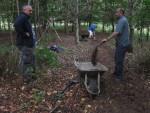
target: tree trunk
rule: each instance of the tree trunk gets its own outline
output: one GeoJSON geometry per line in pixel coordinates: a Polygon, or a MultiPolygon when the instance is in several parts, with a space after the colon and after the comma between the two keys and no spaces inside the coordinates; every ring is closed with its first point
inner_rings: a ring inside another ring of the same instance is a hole
{"type": "Polygon", "coordinates": [[[52,25],[53,23],[53,27],[55,27],[55,21],[53,17],[52,25]]]}
{"type": "Polygon", "coordinates": [[[28,0],[28,5],[31,5],[31,0],[28,0]]]}
{"type": "MultiPolygon", "coordinates": [[[[37,24],[38,12],[37,14],[38,9],[37,11],[38,5],[38,0],[35,0],[33,1],[34,5],[34,29],[33,29],[36,37],[37,39],[37,24]]],[[[28,3],[30,4],[31,1],[29,0],[28,3]]]]}
{"type": "MultiPolygon", "coordinates": [[[[139,43],[142,43],[142,39],[143,35],[142,36],[143,31],[142,24],[140,27],[140,32],[139,43]]],[[[141,23],[142,23],[142,22],[141,21],[141,23]]]]}
{"type": "Polygon", "coordinates": [[[1,15],[0,18],[0,32],[2,30],[2,26],[1,15]]]}
{"type": "Polygon", "coordinates": [[[72,22],[72,32],[74,32],[74,22],[72,22]]]}
{"type": "Polygon", "coordinates": [[[66,33],[70,32],[68,30],[68,19],[66,17],[64,25],[65,34],[66,33]]]}
{"type": "Polygon", "coordinates": [[[11,27],[10,23],[11,25],[10,20],[9,18],[11,17],[7,18],[8,29],[10,32],[11,28],[11,27]]]}
{"type": "Polygon", "coordinates": [[[16,1],[17,13],[19,16],[19,1],[17,0],[16,1]]]}
{"type": "Polygon", "coordinates": [[[76,20],[76,43],[79,44],[79,21],[77,17],[76,20]]]}
{"type": "Polygon", "coordinates": [[[147,33],[146,36],[147,38],[147,42],[149,40],[149,36],[150,28],[148,25],[147,29],[147,33]]]}
{"type": "Polygon", "coordinates": [[[78,18],[79,10],[79,0],[76,0],[77,4],[76,5],[76,43],[79,44],[79,16],[78,18]]]}
{"type": "Polygon", "coordinates": [[[5,17],[2,17],[3,29],[4,30],[6,30],[5,19],[5,17]]]}
{"type": "Polygon", "coordinates": [[[133,21],[132,23],[133,19],[133,13],[134,9],[133,11],[134,1],[132,0],[128,0],[128,16],[130,17],[129,20],[129,24],[130,34],[130,38],[129,36],[131,44],[131,48],[133,48],[133,43],[132,45],[133,41],[134,30],[133,27],[133,21]]]}
{"type": "Polygon", "coordinates": [[[114,32],[114,19],[112,17],[111,22],[112,28],[112,32],[114,32]]]}
{"type": "Polygon", "coordinates": [[[102,25],[102,32],[105,32],[105,24],[103,20],[102,25]]]}

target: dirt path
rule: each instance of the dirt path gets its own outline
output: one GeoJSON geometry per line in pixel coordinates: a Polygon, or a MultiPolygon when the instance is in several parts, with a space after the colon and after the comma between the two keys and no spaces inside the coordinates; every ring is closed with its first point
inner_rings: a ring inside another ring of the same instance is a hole
{"type": "MultiPolygon", "coordinates": [[[[134,73],[134,70],[130,69],[126,66],[125,67],[125,81],[122,83],[117,83],[114,81],[114,77],[112,74],[112,73],[114,69],[114,46],[111,45],[111,42],[103,45],[99,48],[98,55],[98,62],[102,63],[103,64],[110,69],[109,70],[109,71],[104,74],[105,84],[105,90],[106,90],[104,95],[100,97],[97,97],[96,100],[92,101],[89,102],[90,105],[95,108],[90,108],[92,109],[89,113],[94,111],[98,113],[139,113],[141,112],[148,113],[148,108],[150,111],[150,109],[148,106],[149,100],[147,100],[150,96],[150,90],[145,87],[149,87],[145,84],[148,83],[143,79],[144,75],[136,75],[136,73],[134,73]]],[[[99,34],[98,36],[97,34],[97,41],[90,40],[83,42],[81,42],[83,51],[87,49],[88,48],[89,49],[89,53],[93,52],[91,51],[94,46],[100,42],[101,38],[106,37],[106,35],[99,34]]],[[[70,48],[75,45],[71,43],[70,44],[71,40],[67,38],[64,41],[68,43],[63,45],[70,48]]],[[[81,53],[77,55],[80,56],[81,56],[85,58],[91,56],[90,54],[79,52],[81,53]]],[[[128,56],[127,54],[127,58],[128,60],[128,56]]],[[[70,62],[73,60],[69,61],[70,62]]],[[[125,64],[126,65],[127,61],[125,64]]]]}
{"type": "Polygon", "coordinates": [[[105,44],[99,48],[98,55],[98,61],[108,67],[109,71],[105,73],[103,77],[105,81],[105,92],[98,97],[93,100],[87,92],[84,87],[81,87],[80,84],[70,88],[63,96],[59,93],[64,87],[67,82],[78,74],[77,70],[74,65],[73,56],[76,56],[82,60],[86,61],[90,60],[90,56],[94,47],[102,38],[106,37],[106,34],[97,34],[97,42],[90,39],[87,41],[82,41],[80,45],[76,46],[73,35],[68,35],[60,34],[63,38],[63,42],[56,41],[54,42],[50,42],[50,45],[54,44],[58,44],[64,47],[65,51],[58,54],[60,62],[64,65],[61,68],[53,70],[49,68],[48,72],[43,73],[39,78],[33,85],[29,86],[23,85],[21,81],[21,77],[18,75],[2,78],[0,80],[0,113],[48,113],[54,108],[58,105],[58,110],[57,108],[56,113],[148,113],[150,110],[150,90],[149,85],[150,85],[148,81],[144,79],[144,75],[139,75],[132,70],[126,67],[125,72],[125,81],[122,83],[117,83],[114,81],[114,77],[111,73],[113,72],[114,64],[113,55],[114,57],[114,46],[112,46],[112,42],[105,44]],[[44,96],[36,95],[38,91],[44,96]],[[40,98],[43,98],[41,102],[39,102],[40,98]]]}

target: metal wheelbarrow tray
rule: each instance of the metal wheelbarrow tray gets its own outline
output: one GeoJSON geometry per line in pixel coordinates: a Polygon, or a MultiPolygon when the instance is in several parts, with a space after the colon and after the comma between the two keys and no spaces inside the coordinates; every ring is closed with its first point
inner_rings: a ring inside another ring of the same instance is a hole
{"type": "Polygon", "coordinates": [[[100,63],[96,63],[98,64],[94,66],[91,62],[75,62],[75,65],[77,68],[78,69],[81,82],[83,82],[87,91],[91,94],[94,95],[99,95],[101,92],[101,77],[104,73],[105,72],[109,69],[100,63]]]}

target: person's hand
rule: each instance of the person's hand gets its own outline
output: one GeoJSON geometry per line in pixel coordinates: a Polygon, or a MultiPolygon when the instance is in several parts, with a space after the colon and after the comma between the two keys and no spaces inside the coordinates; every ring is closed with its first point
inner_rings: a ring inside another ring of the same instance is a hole
{"type": "Polygon", "coordinates": [[[96,46],[99,47],[100,46],[107,41],[109,40],[106,39],[105,39],[101,40],[101,42],[96,46]]]}
{"type": "Polygon", "coordinates": [[[26,34],[29,38],[30,36],[30,35],[27,31],[26,34]]]}
{"type": "Polygon", "coordinates": [[[102,40],[101,43],[104,43],[108,41],[106,38],[102,40]]]}

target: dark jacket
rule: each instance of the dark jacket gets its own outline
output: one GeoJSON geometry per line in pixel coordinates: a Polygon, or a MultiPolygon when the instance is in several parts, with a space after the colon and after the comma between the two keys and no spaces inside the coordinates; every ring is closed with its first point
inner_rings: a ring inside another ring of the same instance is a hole
{"type": "Polygon", "coordinates": [[[16,46],[20,47],[21,46],[25,46],[31,48],[34,46],[33,41],[32,24],[31,26],[31,23],[29,21],[29,16],[24,13],[21,13],[16,19],[14,23],[14,26],[17,33],[16,42],[16,46]],[[30,35],[31,36],[27,36],[26,33],[29,33],[30,35]]]}

